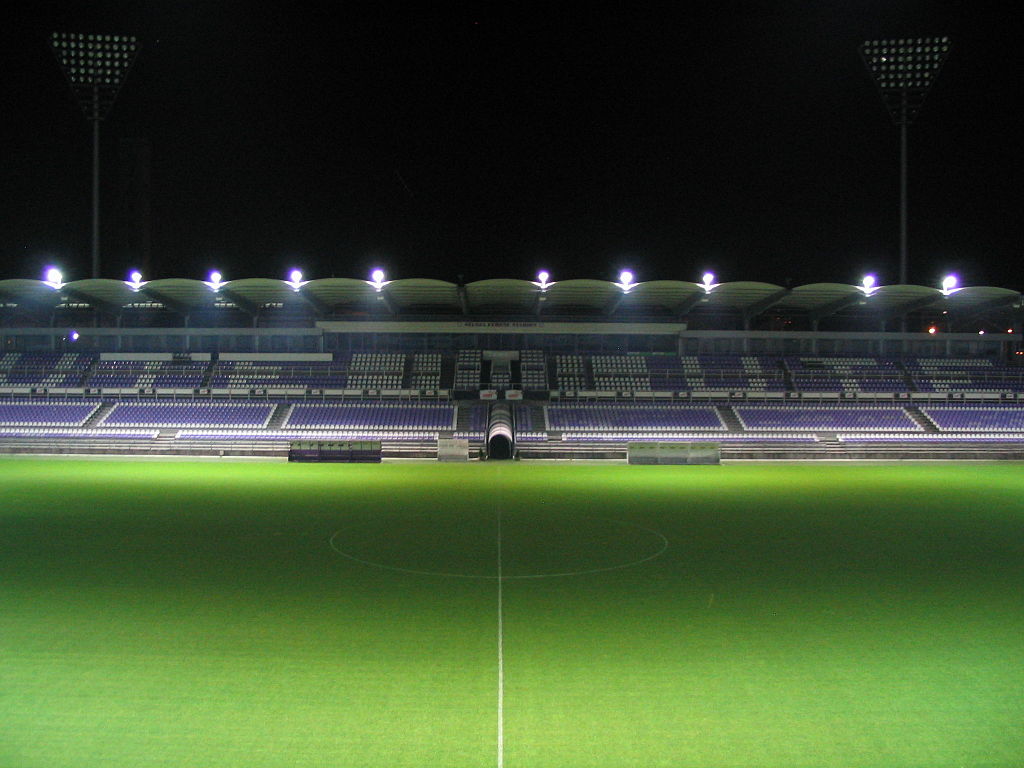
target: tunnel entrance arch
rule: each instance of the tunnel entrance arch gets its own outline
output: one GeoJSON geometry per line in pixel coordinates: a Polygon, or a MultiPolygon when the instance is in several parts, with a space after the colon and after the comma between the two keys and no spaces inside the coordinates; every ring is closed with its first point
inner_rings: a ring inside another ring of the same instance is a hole
{"type": "Polygon", "coordinates": [[[515,450],[514,427],[512,408],[506,403],[495,403],[491,408],[487,433],[487,451],[489,459],[502,460],[513,459],[515,450]]]}

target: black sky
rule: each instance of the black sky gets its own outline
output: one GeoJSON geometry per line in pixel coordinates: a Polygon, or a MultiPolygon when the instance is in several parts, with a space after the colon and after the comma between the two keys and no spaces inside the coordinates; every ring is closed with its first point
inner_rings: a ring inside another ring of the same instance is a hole
{"type": "Polygon", "coordinates": [[[0,196],[0,277],[38,277],[44,264],[59,263],[70,280],[89,276],[90,132],[46,43],[50,31],[135,33],[144,46],[104,130],[104,276],[120,277],[139,259],[126,250],[117,180],[120,141],[140,137],[151,143],[152,260],[146,277],[202,276],[216,266],[226,277],[281,276],[294,264],[313,277],[364,277],[371,266],[384,265],[390,277],[530,278],[543,266],[556,278],[609,278],[628,265],[640,279],[697,279],[709,268],[723,280],[856,281],[869,269],[887,283],[897,280],[898,136],[858,55],[858,44],[873,37],[950,35],[954,49],[910,134],[910,279],[932,285],[948,270],[958,270],[966,283],[1020,287],[1022,138],[1016,112],[1022,84],[1018,39],[1019,13],[976,2],[721,2],[600,12],[583,5],[505,11],[491,5],[403,8],[393,4],[337,4],[328,11],[301,11],[293,4],[170,1],[22,5],[4,35],[0,196]]]}

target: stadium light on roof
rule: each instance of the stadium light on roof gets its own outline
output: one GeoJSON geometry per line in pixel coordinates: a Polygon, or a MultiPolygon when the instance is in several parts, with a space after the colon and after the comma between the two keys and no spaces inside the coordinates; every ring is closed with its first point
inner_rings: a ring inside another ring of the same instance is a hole
{"type": "Polygon", "coordinates": [[[371,276],[371,283],[377,292],[380,292],[386,283],[385,279],[386,275],[383,269],[377,268],[372,271],[371,276]]]}
{"type": "Polygon", "coordinates": [[[878,289],[876,275],[868,274],[863,277],[860,289],[865,295],[869,296],[878,289]]]}
{"type": "Polygon", "coordinates": [[[303,279],[303,275],[301,271],[297,269],[293,269],[290,273],[287,283],[292,287],[294,291],[299,291],[301,287],[304,283],[303,279]]]}
{"type": "Polygon", "coordinates": [[[628,270],[624,270],[620,272],[618,286],[625,292],[629,292],[634,286],[634,274],[628,270]]]}
{"type": "Polygon", "coordinates": [[[210,271],[209,280],[205,283],[215,292],[219,291],[223,284],[222,274],[218,271],[210,271]]]}
{"type": "Polygon", "coordinates": [[[706,293],[710,293],[715,286],[715,278],[714,274],[710,272],[706,272],[702,277],[702,282],[703,288],[706,293]]]}
{"type": "Polygon", "coordinates": [[[58,290],[63,284],[63,277],[61,271],[55,267],[50,267],[46,270],[44,282],[51,287],[58,290]]]}
{"type": "Polygon", "coordinates": [[[140,46],[136,37],[129,35],[109,35],[53,32],[50,37],[50,46],[86,119],[93,124],[92,225],[92,278],[98,278],[100,269],[99,226],[99,167],[100,123],[110,111],[136,57],[140,46]]]}
{"type": "Polygon", "coordinates": [[[942,288],[942,292],[946,295],[948,295],[956,289],[958,284],[958,278],[954,275],[951,274],[944,277],[941,284],[942,288]]]}
{"type": "Polygon", "coordinates": [[[860,47],[861,57],[877,86],[883,101],[894,123],[900,127],[900,261],[899,284],[907,284],[907,128],[917,116],[926,97],[948,55],[951,43],[949,37],[918,37],[914,38],[882,39],[865,41],[860,47]]]}
{"type": "Polygon", "coordinates": [[[541,270],[537,276],[538,281],[537,283],[540,288],[542,292],[547,290],[550,285],[549,278],[550,280],[550,274],[546,271],[541,270]]]}
{"type": "Polygon", "coordinates": [[[125,282],[133,291],[139,291],[143,284],[141,271],[135,270],[129,274],[129,280],[125,282]]]}

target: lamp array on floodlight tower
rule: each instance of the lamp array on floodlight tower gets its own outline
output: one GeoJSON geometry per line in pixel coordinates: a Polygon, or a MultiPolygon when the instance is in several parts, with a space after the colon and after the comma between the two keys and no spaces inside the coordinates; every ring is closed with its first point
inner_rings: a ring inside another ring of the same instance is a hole
{"type": "Polygon", "coordinates": [[[67,33],[53,33],[50,38],[50,45],[86,118],[93,126],[92,228],[92,277],[99,278],[99,147],[100,123],[110,111],[139,50],[139,44],[135,36],[67,33]]]}
{"type": "Polygon", "coordinates": [[[860,47],[860,53],[878,88],[893,121],[900,129],[900,284],[907,283],[907,140],[908,126],[915,119],[949,52],[950,42],[949,37],[927,37],[872,40],[864,42],[860,47]]]}

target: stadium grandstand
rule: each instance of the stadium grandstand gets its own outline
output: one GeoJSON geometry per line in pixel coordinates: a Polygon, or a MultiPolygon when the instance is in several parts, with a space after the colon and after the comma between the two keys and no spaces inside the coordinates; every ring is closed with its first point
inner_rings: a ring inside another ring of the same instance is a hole
{"type": "Polygon", "coordinates": [[[0,280],[0,451],[29,453],[129,453],[286,456],[293,441],[380,441],[384,457],[435,457],[444,441],[466,441],[470,457],[623,458],[631,441],[718,443],[725,458],[1024,458],[1024,364],[1020,346],[1022,294],[1005,288],[901,285],[814,284],[792,287],[756,282],[631,281],[491,279],[460,285],[432,279],[329,279],[152,280],[92,279],[66,282],[53,270],[45,280],[0,280]]]}

